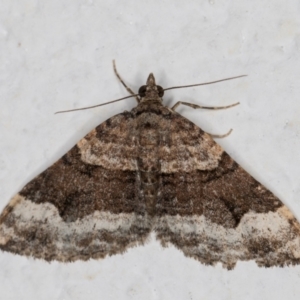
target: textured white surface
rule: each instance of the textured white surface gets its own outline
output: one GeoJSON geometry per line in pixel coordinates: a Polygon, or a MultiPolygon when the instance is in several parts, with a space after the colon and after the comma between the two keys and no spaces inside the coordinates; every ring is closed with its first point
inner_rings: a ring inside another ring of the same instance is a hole
{"type": "MultiPolygon", "coordinates": [[[[31,179],[59,158],[90,130],[110,116],[135,106],[134,99],[91,110],[59,115],[52,114],[58,110],[91,105],[115,99],[128,94],[114,76],[111,61],[116,59],[119,72],[127,83],[136,91],[145,81],[150,71],[155,73],[158,84],[164,87],[202,82],[243,74],[249,77],[202,87],[169,91],[164,98],[166,103],[171,105],[180,100],[206,105],[224,105],[239,101],[241,105],[225,111],[197,111],[187,107],[179,108],[180,112],[208,132],[222,134],[233,128],[232,135],[218,141],[243,167],[275,193],[300,218],[300,159],[299,155],[300,143],[300,83],[300,36],[299,1],[293,0],[286,2],[277,0],[229,1],[150,1],[56,0],[48,1],[26,0],[2,0],[0,6],[0,191],[0,208],[31,179]]],[[[48,263],[0,252],[0,299],[290,299],[298,299],[300,294],[300,267],[260,269],[253,262],[240,264],[230,272],[219,267],[206,267],[189,258],[173,248],[162,249],[157,242],[151,241],[147,246],[132,249],[126,253],[98,261],[80,262],[70,264],[48,263]]]]}

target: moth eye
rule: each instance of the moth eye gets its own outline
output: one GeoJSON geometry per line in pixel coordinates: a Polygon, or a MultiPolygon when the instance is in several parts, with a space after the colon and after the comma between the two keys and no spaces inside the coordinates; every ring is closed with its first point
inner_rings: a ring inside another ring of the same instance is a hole
{"type": "Polygon", "coordinates": [[[161,98],[164,94],[164,90],[161,86],[157,86],[158,94],[161,98]]]}
{"type": "Polygon", "coordinates": [[[147,89],[146,85],[144,85],[140,87],[138,93],[140,97],[145,97],[146,93],[146,87],[147,89]]]}

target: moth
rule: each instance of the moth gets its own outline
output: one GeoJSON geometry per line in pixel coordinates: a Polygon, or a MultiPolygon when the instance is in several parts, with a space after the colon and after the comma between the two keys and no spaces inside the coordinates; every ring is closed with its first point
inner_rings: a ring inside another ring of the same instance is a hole
{"type": "Polygon", "coordinates": [[[164,106],[162,97],[166,90],[157,84],[152,73],[136,95],[126,86],[115,69],[116,74],[130,93],[137,97],[137,106],[130,111],[126,111],[110,118],[90,132],[59,160],[31,181],[16,195],[12,198],[0,216],[0,249],[21,255],[52,261],[69,262],[79,260],[97,259],[123,252],[130,247],[143,245],[152,231],[163,246],[173,245],[189,257],[194,258],[206,265],[221,263],[224,268],[232,269],[238,261],[254,260],[259,266],[267,267],[300,264],[300,224],[286,206],[273,194],[238,165],[213,139],[210,135],[176,112],[178,105],[185,105],[197,109],[202,106],[180,101],[171,108],[164,106]]]}

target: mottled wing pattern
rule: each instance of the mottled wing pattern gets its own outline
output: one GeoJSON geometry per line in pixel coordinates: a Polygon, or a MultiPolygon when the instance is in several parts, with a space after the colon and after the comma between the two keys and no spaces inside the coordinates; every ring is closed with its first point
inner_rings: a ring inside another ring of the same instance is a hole
{"type": "MultiPolygon", "coordinates": [[[[47,260],[71,261],[81,259],[98,258],[125,251],[128,247],[144,243],[152,229],[163,246],[173,244],[186,255],[197,259],[204,264],[213,265],[219,262],[228,269],[233,268],[238,260],[255,260],[258,265],[266,267],[300,263],[300,225],[293,215],[281,201],[240,167],[213,139],[194,124],[172,110],[162,105],[161,100],[153,99],[151,92],[158,93],[154,85],[146,101],[143,97],[137,107],[130,112],[125,112],[109,119],[90,133],[57,162],[26,185],[10,202],[0,216],[0,249],[47,260]]],[[[150,73],[149,80],[155,80],[150,73]]]]}
{"type": "Polygon", "coordinates": [[[0,216],[0,248],[14,253],[42,258],[46,260],[72,261],[79,259],[85,260],[123,252],[127,247],[143,243],[150,231],[150,223],[145,213],[144,208],[139,198],[138,188],[139,184],[136,174],[136,165],[135,120],[130,113],[125,112],[109,119],[91,132],[58,161],[26,185],[9,203],[0,216]]]}
{"type": "Polygon", "coordinates": [[[238,260],[255,260],[259,266],[280,266],[300,263],[300,225],[293,215],[283,203],[268,190],[246,172],[235,162],[228,155],[211,137],[195,125],[181,116],[174,113],[172,117],[168,149],[161,149],[162,169],[160,191],[155,229],[159,240],[165,245],[172,244],[183,251],[185,255],[195,258],[205,264],[213,265],[219,262],[225,267],[229,269],[233,268],[238,260]]]}

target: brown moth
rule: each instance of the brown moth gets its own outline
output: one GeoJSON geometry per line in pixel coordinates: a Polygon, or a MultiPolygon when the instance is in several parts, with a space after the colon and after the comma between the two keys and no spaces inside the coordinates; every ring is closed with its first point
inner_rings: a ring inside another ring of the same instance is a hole
{"type": "Polygon", "coordinates": [[[27,184],[17,195],[13,197],[0,216],[0,250],[47,260],[69,261],[95,259],[123,252],[129,247],[144,244],[152,231],[163,246],[174,245],[186,255],[194,258],[207,265],[214,265],[219,262],[227,269],[232,269],[238,261],[253,260],[261,267],[280,266],[300,263],[300,225],[288,208],[273,194],[241,168],[208,134],[174,110],[180,104],[198,108],[204,108],[194,104],[179,102],[171,108],[164,106],[162,97],[165,89],[155,84],[154,75],[150,74],[145,85],[140,88],[137,96],[138,104],[134,109],[115,115],[97,127],[82,139],[58,161],[27,184]]]}

